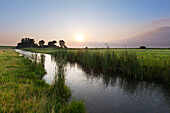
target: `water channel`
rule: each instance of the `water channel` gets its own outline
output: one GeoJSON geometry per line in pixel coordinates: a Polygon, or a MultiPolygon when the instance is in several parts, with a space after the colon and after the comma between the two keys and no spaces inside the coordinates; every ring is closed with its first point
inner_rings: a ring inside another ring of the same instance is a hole
{"type": "MultiPolygon", "coordinates": [[[[68,62],[66,66],[66,84],[69,86],[72,91],[72,95],[71,99],[75,98],[79,100],[83,100],[85,102],[87,111],[89,113],[170,113],[170,89],[168,86],[158,82],[136,80],[133,78],[122,76],[119,74],[115,74],[111,73],[107,74],[103,74],[98,72],[90,72],[77,63],[70,63],[68,62]]],[[[45,74],[43,78],[48,84],[52,84],[54,80],[54,78],[56,74],[57,64],[55,56],[47,54],[36,53],[19,50],[15,50],[21,54],[22,55],[31,59],[31,60],[35,59],[35,55],[37,61],[40,62],[44,63],[44,67],[47,73],[45,74]]]]}

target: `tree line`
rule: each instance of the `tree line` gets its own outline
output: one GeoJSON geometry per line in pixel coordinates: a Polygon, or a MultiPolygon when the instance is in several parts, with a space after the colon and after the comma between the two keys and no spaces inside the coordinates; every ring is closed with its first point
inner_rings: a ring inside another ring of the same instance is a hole
{"type": "Polygon", "coordinates": [[[26,37],[27,38],[23,38],[22,37],[21,42],[18,43],[16,48],[20,49],[18,48],[23,48],[38,47],[45,47],[43,48],[47,47],[46,48],[50,47],[63,48],[67,48],[66,44],[65,46],[65,41],[63,40],[59,40],[59,46],[55,45],[57,44],[57,41],[53,40],[54,41],[49,41],[47,46],[46,44],[45,46],[45,41],[44,40],[40,40],[38,44],[34,42],[36,41],[33,39],[28,38],[26,37]]]}

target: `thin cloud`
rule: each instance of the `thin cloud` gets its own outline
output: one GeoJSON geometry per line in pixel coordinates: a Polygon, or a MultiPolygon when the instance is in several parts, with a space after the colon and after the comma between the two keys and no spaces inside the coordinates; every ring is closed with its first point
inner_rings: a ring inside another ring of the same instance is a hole
{"type": "Polygon", "coordinates": [[[165,26],[167,27],[160,27],[144,33],[139,34],[134,37],[130,38],[126,40],[123,41],[126,42],[127,45],[133,45],[138,46],[142,45],[153,46],[165,46],[169,47],[170,45],[170,26],[165,26]]]}
{"type": "Polygon", "coordinates": [[[170,18],[166,18],[162,19],[152,22],[152,25],[159,25],[162,26],[160,25],[164,26],[168,26],[169,25],[170,27],[170,18]]]}

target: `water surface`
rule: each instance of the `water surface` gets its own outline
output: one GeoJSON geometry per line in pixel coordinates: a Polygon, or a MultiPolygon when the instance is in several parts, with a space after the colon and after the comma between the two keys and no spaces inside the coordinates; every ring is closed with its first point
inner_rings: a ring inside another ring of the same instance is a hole
{"type": "MultiPolygon", "coordinates": [[[[159,83],[155,82],[140,81],[133,78],[121,76],[120,74],[115,74],[111,73],[107,74],[103,74],[98,72],[90,72],[77,63],[72,64],[68,62],[66,66],[66,84],[71,88],[72,92],[72,96],[71,100],[74,96],[77,99],[83,100],[86,104],[87,111],[90,113],[169,113],[170,111],[170,89],[169,87],[159,83]]],[[[57,58],[53,56],[46,54],[35,53],[18,50],[15,51],[19,52],[22,56],[23,55],[33,60],[35,60],[44,64],[44,67],[47,73],[45,74],[43,78],[46,82],[46,83],[51,84],[53,83],[57,68],[56,61],[57,58]]]]}

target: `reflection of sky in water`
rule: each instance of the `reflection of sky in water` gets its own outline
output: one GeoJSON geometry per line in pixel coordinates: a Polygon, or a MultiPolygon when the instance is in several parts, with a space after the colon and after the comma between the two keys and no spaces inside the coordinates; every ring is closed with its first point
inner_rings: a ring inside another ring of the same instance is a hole
{"type": "Polygon", "coordinates": [[[52,84],[54,80],[57,68],[56,63],[54,60],[51,60],[51,55],[46,55],[45,65],[45,69],[49,71],[45,71],[47,72],[45,76],[43,78],[48,84],[52,84]]]}
{"type": "MultiPolygon", "coordinates": [[[[157,113],[155,112],[164,113],[168,113],[170,110],[169,105],[170,107],[170,89],[169,89],[162,85],[157,83],[151,82],[139,81],[116,75],[110,74],[105,75],[100,73],[96,74],[97,73],[90,73],[79,65],[77,63],[73,64],[67,63],[66,68],[66,81],[67,85],[71,88],[72,92],[72,97],[85,101],[87,110],[91,113],[104,113],[102,112],[109,113],[117,112],[126,113],[157,113]]],[[[55,58],[50,55],[46,54],[44,54],[44,62],[44,66],[47,72],[47,73],[43,78],[47,83],[52,84],[56,72],[55,71],[57,68],[55,60],[55,58]]],[[[32,58],[32,53],[30,52],[26,52],[18,50],[17,51],[27,57],[32,58]]],[[[38,60],[40,60],[41,54],[37,54],[38,60]]]]}

